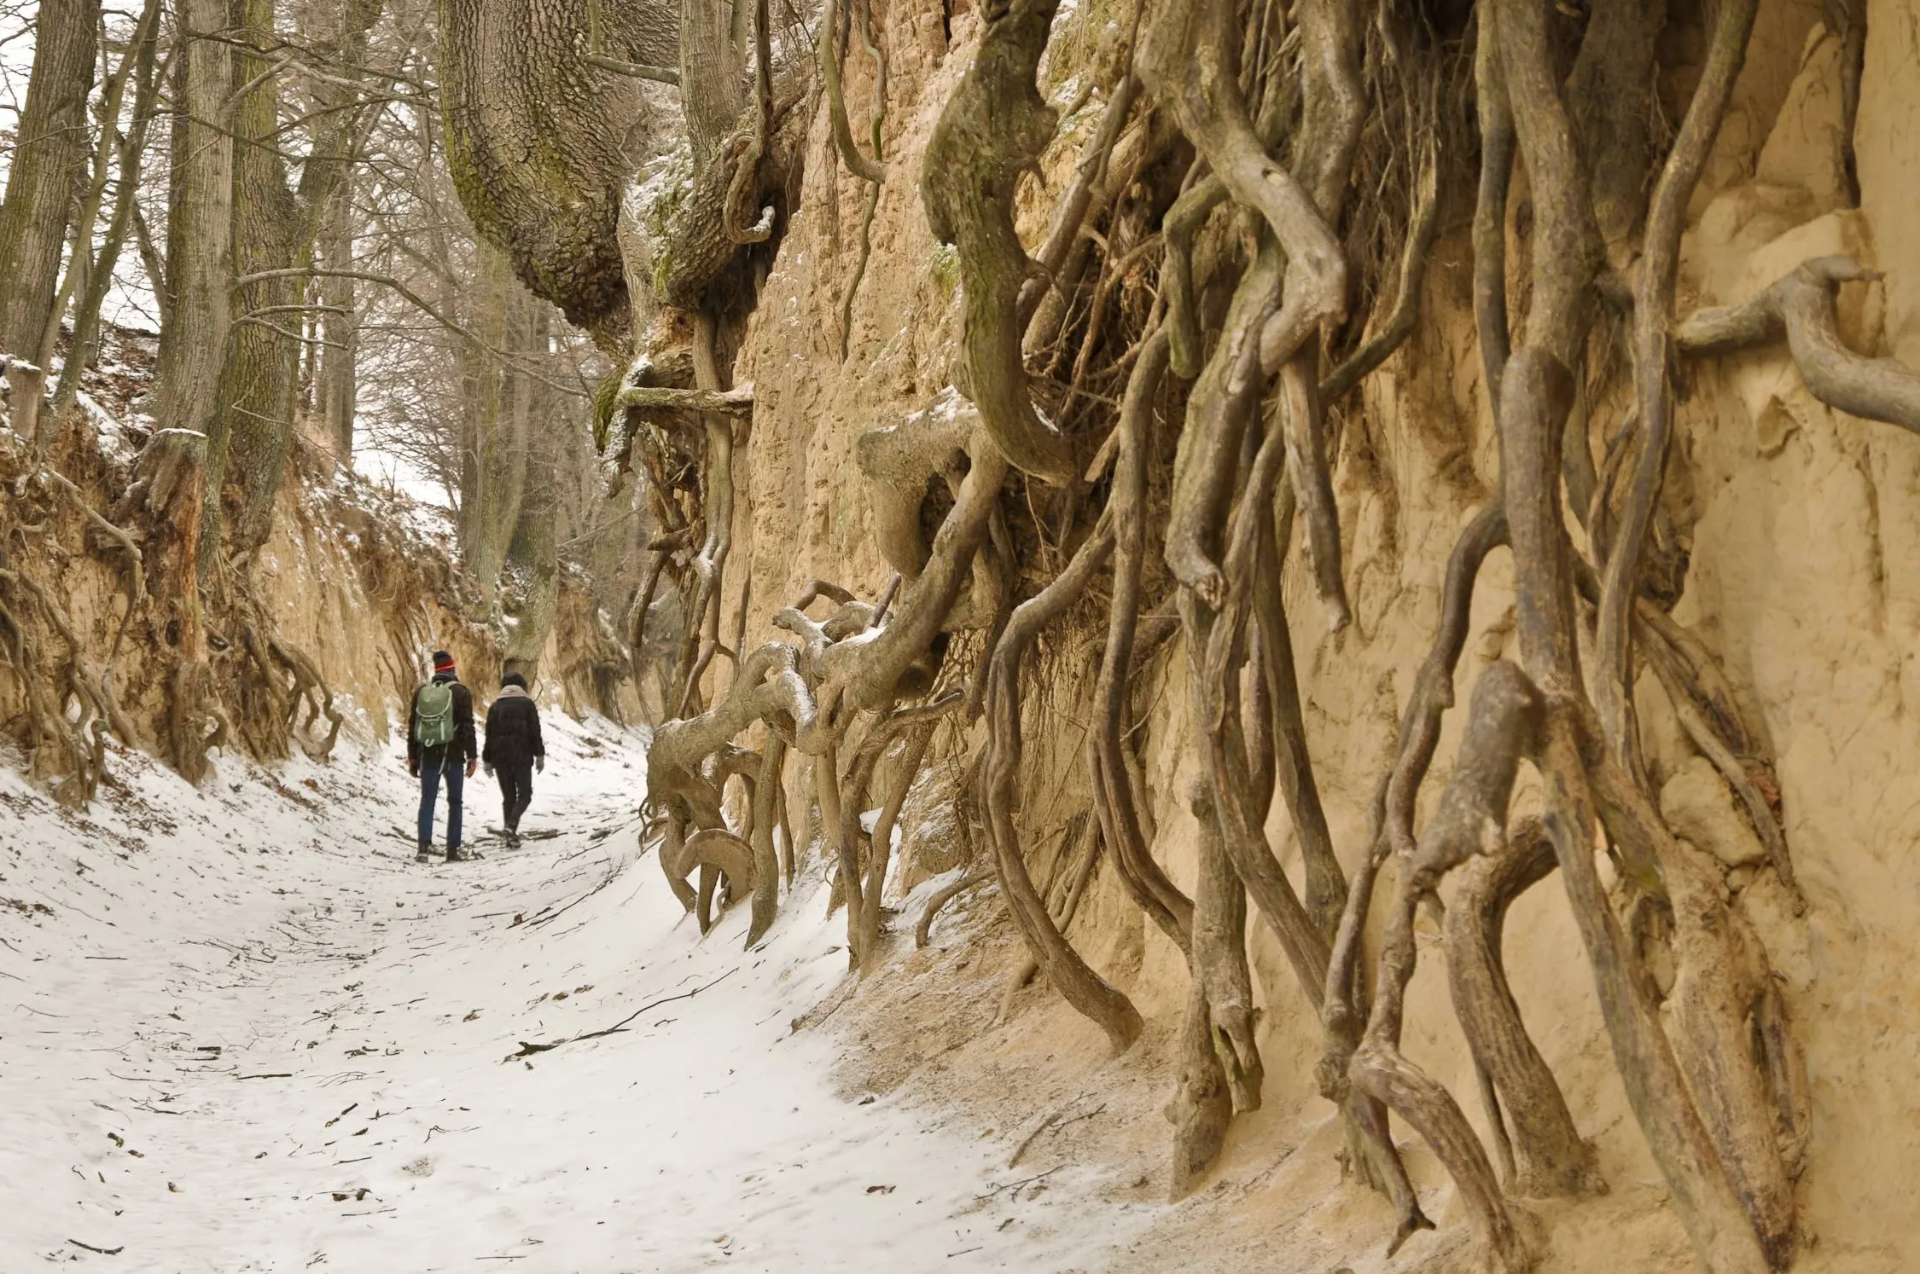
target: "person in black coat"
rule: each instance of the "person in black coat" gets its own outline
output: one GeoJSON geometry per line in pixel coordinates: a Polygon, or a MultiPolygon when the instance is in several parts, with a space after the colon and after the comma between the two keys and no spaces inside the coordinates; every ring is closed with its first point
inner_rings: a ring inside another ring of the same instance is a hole
{"type": "Polygon", "coordinates": [[[409,772],[421,781],[417,861],[430,862],[434,811],[440,786],[445,785],[448,801],[446,861],[461,862],[463,780],[474,773],[477,752],[471,691],[458,681],[454,658],[448,651],[434,651],[432,679],[428,686],[417,689],[412,699],[407,736],[409,772]],[[429,688],[445,687],[451,694],[434,696],[446,704],[445,712],[422,714],[422,700],[429,688]]]}
{"type": "Polygon", "coordinates": [[[488,710],[482,759],[489,773],[497,777],[503,798],[503,825],[509,845],[519,846],[518,825],[531,800],[533,773],[544,769],[544,748],[537,706],[528,692],[524,675],[512,671],[504,676],[501,691],[488,710]]]}

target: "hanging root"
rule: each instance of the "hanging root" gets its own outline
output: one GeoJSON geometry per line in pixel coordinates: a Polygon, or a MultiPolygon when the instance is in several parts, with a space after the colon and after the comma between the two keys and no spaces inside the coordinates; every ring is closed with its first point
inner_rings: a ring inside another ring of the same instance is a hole
{"type": "MultiPolygon", "coordinates": [[[[1140,87],[1137,77],[1127,73],[1114,88],[1096,132],[1080,153],[1068,184],[1057,203],[1046,240],[1034,260],[1035,274],[1023,284],[1016,311],[1024,334],[1023,345],[1029,352],[1049,348],[1059,339],[1073,292],[1081,279],[1092,239],[1081,231],[1110,202],[1114,192],[1106,181],[1112,155],[1121,137],[1140,87]]],[[[1083,343],[1083,351],[1091,345],[1091,338],[1083,343]]],[[[1141,11],[1136,9],[1135,24],[1141,11]]]]}
{"type": "Polygon", "coordinates": [[[1113,532],[1103,526],[1081,546],[1059,577],[1039,594],[1015,609],[997,645],[989,670],[987,763],[982,778],[988,833],[1002,894],[1035,962],[1067,1001],[1105,1031],[1116,1054],[1129,1048],[1143,1029],[1142,1019],[1128,998],[1091,969],[1062,934],[1033,885],[1020,849],[1013,819],[1013,803],[1021,751],[1019,700],[1020,663],[1042,627],[1060,615],[1079,595],[1113,548],[1113,532]]]}
{"type": "Polygon", "coordinates": [[[54,795],[65,805],[80,807],[90,802],[105,771],[106,735],[117,732],[125,743],[136,738],[104,678],[91,667],[63,608],[28,574],[0,567],[0,585],[31,603],[69,651],[64,666],[55,667],[41,652],[38,640],[20,618],[24,606],[10,607],[0,601],[0,619],[9,634],[8,656],[24,695],[35,776],[58,779],[54,795]]]}
{"type": "Polygon", "coordinates": [[[850,347],[853,307],[871,255],[872,242],[871,231],[887,169],[882,155],[888,69],[887,59],[873,38],[870,2],[860,4],[860,32],[863,48],[874,63],[874,103],[871,122],[872,160],[860,154],[852,139],[841,87],[836,46],[839,39],[837,0],[830,0],[823,15],[819,43],[822,83],[827,95],[835,144],[850,169],[868,183],[867,199],[862,213],[859,253],[840,306],[840,362],[845,363],[850,347]]]}
{"type": "Polygon", "coordinates": [[[1318,387],[1321,403],[1332,403],[1344,397],[1398,350],[1412,332],[1418,320],[1427,266],[1440,228],[1442,208],[1438,190],[1439,161],[1436,147],[1430,138],[1422,145],[1422,160],[1413,221],[1404,242],[1400,264],[1398,290],[1393,308],[1371,337],[1330,372],[1318,387]]]}
{"type": "Polygon", "coordinates": [[[1144,339],[1142,353],[1133,367],[1115,436],[1119,440],[1112,495],[1108,507],[1114,530],[1114,581],[1106,641],[1095,691],[1095,719],[1087,741],[1095,811],[1106,842],[1113,848],[1117,874],[1133,900],[1179,948],[1187,949],[1193,924],[1191,901],[1170,881],[1149,852],[1123,740],[1140,606],[1141,574],[1144,558],[1147,439],[1154,401],[1167,366],[1170,338],[1162,329],[1144,339]]]}
{"type": "MultiPolygon", "coordinates": [[[[1046,910],[1056,928],[1064,935],[1070,928],[1100,861],[1102,845],[1093,822],[1076,816],[1063,828],[1062,847],[1054,861],[1054,869],[1044,894],[1046,910]]],[[[994,1020],[997,1024],[1006,1022],[1011,1016],[1015,998],[1033,979],[1040,966],[1029,950],[1009,974],[994,1020]]],[[[1050,837],[1036,838],[1042,843],[1050,837]]]]}
{"type": "Polygon", "coordinates": [[[1417,959],[1413,928],[1415,908],[1450,869],[1491,848],[1486,838],[1499,836],[1520,757],[1534,746],[1542,711],[1538,695],[1517,668],[1503,661],[1483,672],[1475,691],[1458,764],[1442,796],[1439,811],[1421,835],[1412,859],[1404,861],[1382,948],[1377,992],[1367,1029],[1347,1068],[1352,1085],[1386,1103],[1418,1129],[1446,1166],[1468,1207],[1495,1269],[1521,1272],[1533,1268],[1535,1247],[1507,1204],[1484,1150],[1450,1093],[1399,1053],[1405,991],[1417,959]]]}
{"type": "Polygon", "coordinates": [[[1235,82],[1240,54],[1240,30],[1227,7],[1202,0],[1183,0],[1155,13],[1142,43],[1139,71],[1239,204],[1258,211],[1272,235],[1241,282],[1216,352],[1196,390],[1182,439],[1174,511],[1168,530],[1168,562],[1178,579],[1216,611],[1223,602],[1223,585],[1205,543],[1205,530],[1225,503],[1248,397],[1258,395],[1261,373],[1280,372],[1288,409],[1289,455],[1306,518],[1317,583],[1336,632],[1349,620],[1341,577],[1339,538],[1317,396],[1319,341],[1308,336],[1345,315],[1347,264],[1323,214],[1338,213],[1362,110],[1354,80],[1355,35],[1352,13],[1336,0],[1302,5],[1302,38],[1310,45],[1298,179],[1269,158],[1235,82]]]}
{"type": "Polygon", "coordinates": [[[1454,1007],[1481,1075],[1488,1124],[1500,1155],[1507,1190],[1519,1197],[1577,1196],[1606,1192],[1591,1146],[1579,1136],[1559,1086],[1526,1031],[1505,974],[1500,944],[1507,910],[1518,896],[1548,875],[1556,867],[1551,844],[1535,821],[1515,828],[1494,852],[1473,859],[1463,870],[1461,882],[1444,916],[1446,962],[1454,1007]]]}
{"type": "Polygon", "coordinates": [[[1599,676],[1596,702],[1614,754],[1633,773],[1641,775],[1631,701],[1630,616],[1641,587],[1641,562],[1662,484],[1671,435],[1668,318],[1672,305],[1685,213],[1739,73],[1758,0],[1729,0],[1717,7],[1707,67],[1652,196],[1650,216],[1635,305],[1634,347],[1636,406],[1642,438],[1620,525],[1610,536],[1597,627],[1599,676]]]}
{"type": "MultiPolygon", "coordinates": [[[[714,412],[703,416],[707,456],[702,471],[706,484],[703,503],[706,537],[690,563],[698,584],[683,641],[679,666],[684,673],[677,714],[684,715],[693,709],[700,696],[701,679],[719,649],[719,626],[725,564],[731,548],[734,507],[733,457],[734,441],[731,422],[714,412]]],[[[702,391],[718,392],[721,388],[715,345],[715,324],[703,313],[695,316],[693,353],[696,378],[702,391]]]]}

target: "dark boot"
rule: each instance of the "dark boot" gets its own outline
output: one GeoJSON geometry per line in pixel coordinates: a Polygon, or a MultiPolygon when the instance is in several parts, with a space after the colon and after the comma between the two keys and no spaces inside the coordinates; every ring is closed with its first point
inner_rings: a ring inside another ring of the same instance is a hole
{"type": "Polygon", "coordinates": [[[430,850],[430,846],[422,844],[418,847],[414,862],[424,864],[430,862],[432,858],[430,850]]]}

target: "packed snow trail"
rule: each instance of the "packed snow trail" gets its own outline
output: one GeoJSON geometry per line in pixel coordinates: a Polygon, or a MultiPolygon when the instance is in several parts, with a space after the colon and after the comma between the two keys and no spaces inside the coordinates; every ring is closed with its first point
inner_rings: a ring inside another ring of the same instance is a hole
{"type": "MultiPolygon", "coordinates": [[[[92,810],[67,815],[0,764],[0,1271],[24,1271],[50,1261],[175,1274],[332,1269],[399,1274],[503,1268],[564,1274],[677,1274],[681,1271],[1093,1270],[1129,1226],[1101,1205],[1062,1207],[1079,1167],[1051,1176],[1052,1199],[1019,1198],[1004,1145],[958,1119],[884,1099],[857,1105],[834,1092],[832,1032],[791,1027],[844,978],[841,923],[803,890],[763,946],[743,954],[744,906],[702,940],[635,841],[644,758],[636,736],[549,715],[550,759],[523,831],[558,833],[514,852],[489,839],[478,863],[420,866],[412,862],[413,783],[391,754],[262,770],[230,760],[203,794],[141,756],[122,756],[92,810]],[[516,1055],[632,1019],[619,1032],[516,1055]]],[[[469,828],[498,820],[498,790],[480,774],[466,787],[469,828]]]]}

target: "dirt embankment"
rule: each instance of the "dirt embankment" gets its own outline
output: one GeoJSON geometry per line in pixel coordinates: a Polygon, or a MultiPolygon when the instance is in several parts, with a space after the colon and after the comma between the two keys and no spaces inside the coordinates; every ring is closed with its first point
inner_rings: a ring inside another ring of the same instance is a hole
{"type": "MultiPolygon", "coordinates": [[[[1698,630],[1726,671],[1737,704],[1777,765],[1778,799],[1808,910],[1798,917],[1729,795],[1649,679],[1638,695],[1651,775],[1670,823],[1718,859],[1725,888],[1765,942],[1805,1055],[1811,1116],[1798,1197],[1806,1237],[1798,1269],[1866,1274],[1920,1268],[1920,1114],[1910,1072],[1920,1049],[1920,994],[1907,972],[1920,957],[1920,668],[1920,439],[1822,406],[1780,346],[1682,366],[1674,458],[1662,498],[1689,567],[1675,617],[1698,630]]],[[[976,17],[917,0],[876,5],[890,66],[884,140],[889,161],[842,363],[840,306],[855,269],[866,184],[837,164],[824,110],[807,145],[807,184],[735,371],[757,391],[751,445],[737,452],[736,562],[746,563],[750,646],[775,607],[820,576],[872,597],[889,574],[853,451],[858,434],[922,408],[950,380],[959,322],[952,257],[931,235],[917,185],[920,153],[970,56],[976,17]]],[[[1285,579],[1311,748],[1335,842],[1350,871],[1367,837],[1368,803],[1433,631],[1448,549],[1497,481],[1496,445],[1474,343],[1468,218],[1452,215],[1433,250],[1419,328],[1340,420],[1336,482],[1354,624],[1329,637],[1300,553],[1285,579]]],[[[1724,128],[1689,214],[1676,312],[1747,299],[1810,257],[1845,251],[1882,276],[1840,291],[1841,330],[1854,349],[1920,365],[1920,239],[1909,227],[1920,193],[1919,9],[1909,0],[1873,0],[1856,134],[1859,207],[1851,207],[1842,145],[1840,49],[1813,3],[1765,4],[1724,128]]],[[[933,944],[837,1010],[874,1046],[850,1086],[914,1084],[977,1104],[985,1127],[1036,1129],[1035,1171],[1067,1158],[1114,1164],[1113,1191],[1146,1201],[1165,1194],[1166,1126],[1160,1117],[1186,985],[1185,962],[1100,869],[1069,935],[1150,1019],[1144,1043],[1114,1063],[1098,1031],[1043,987],[1002,997],[1022,953],[989,893],[936,923],[933,944]]],[[[1255,923],[1251,939],[1267,1079],[1265,1108],[1235,1123],[1218,1175],[1122,1267],[1144,1270],[1440,1268],[1465,1250],[1466,1214],[1436,1162],[1404,1128],[1414,1178],[1440,1227],[1386,1263],[1389,1205],[1359,1187],[1336,1188],[1339,1130],[1312,1082],[1320,1028],[1268,929],[1255,923]]],[[[1520,1007],[1611,1187],[1604,1199],[1549,1208],[1555,1270],[1688,1270],[1693,1258],[1620,1085],[1584,952],[1558,885],[1528,892],[1506,922],[1505,960],[1520,1007]]],[[[1066,687],[1091,685],[1098,650],[1088,631],[1055,640],[1027,706],[1023,836],[1043,884],[1087,803],[1082,753],[1087,710],[1066,687]]],[[[1155,855],[1186,890],[1195,873],[1194,741],[1177,643],[1140,671],[1160,687],[1144,727],[1155,855]]],[[[1470,1059],[1450,1007],[1435,918],[1422,916],[1423,961],[1409,997],[1405,1053],[1458,1095],[1485,1137],[1470,1059]]],[[[1513,593],[1505,554],[1496,554],[1480,584],[1456,700],[1463,705],[1478,672],[1514,649],[1513,593]]],[[[1067,120],[1040,182],[1023,184],[1021,233],[1034,244],[1096,105],[1067,120]]],[[[903,818],[910,854],[954,853],[940,813],[960,775],[937,765],[903,818]]],[[[1680,38],[1663,81],[1663,110],[1676,119],[1698,72],[1680,38]]],[[[856,57],[845,88],[856,136],[865,138],[872,82],[856,57]]],[[[1291,829],[1280,812],[1267,831],[1298,879],[1291,829]]],[[[1464,713],[1452,712],[1437,755],[1452,756],[1464,713]]],[[[1426,785],[1423,822],[1440,792],[1442,773],[1426,785]]],[[[1624,401],[1588,407],[1616,422],[1624,401]]]]}
{"type": "MultiPolygon", "coordinates": [[[[301,750],[323,756],[337,730],[382,743],[405,727],[397,717],[436,647],[454,651],[467,682],[487,688],[499,683],[505,632],[453,552],[452,526],[441,512],[383,491],[302,437],[279,497],[271,538],[252,555],[220,565],[198,589],[206,683],[193,690],[181,678],[194,653],[181,604],[182,526],[193,526],[192,485],[154,461],[167,450],[133,408],[150,384],[151,340],[135,332],[111,332],[108,355],[44,459],[0,427],[0,545],[0,642],[0,717],[14,762],[71,799],[85,799],[120,745],[149,751],[192,773],[200,744],[271,759],[301,750]]],[[[624,651],[577,581],[566,581],[541,664],[543,696],[570,710],[633,711],[624,651]]]]}

